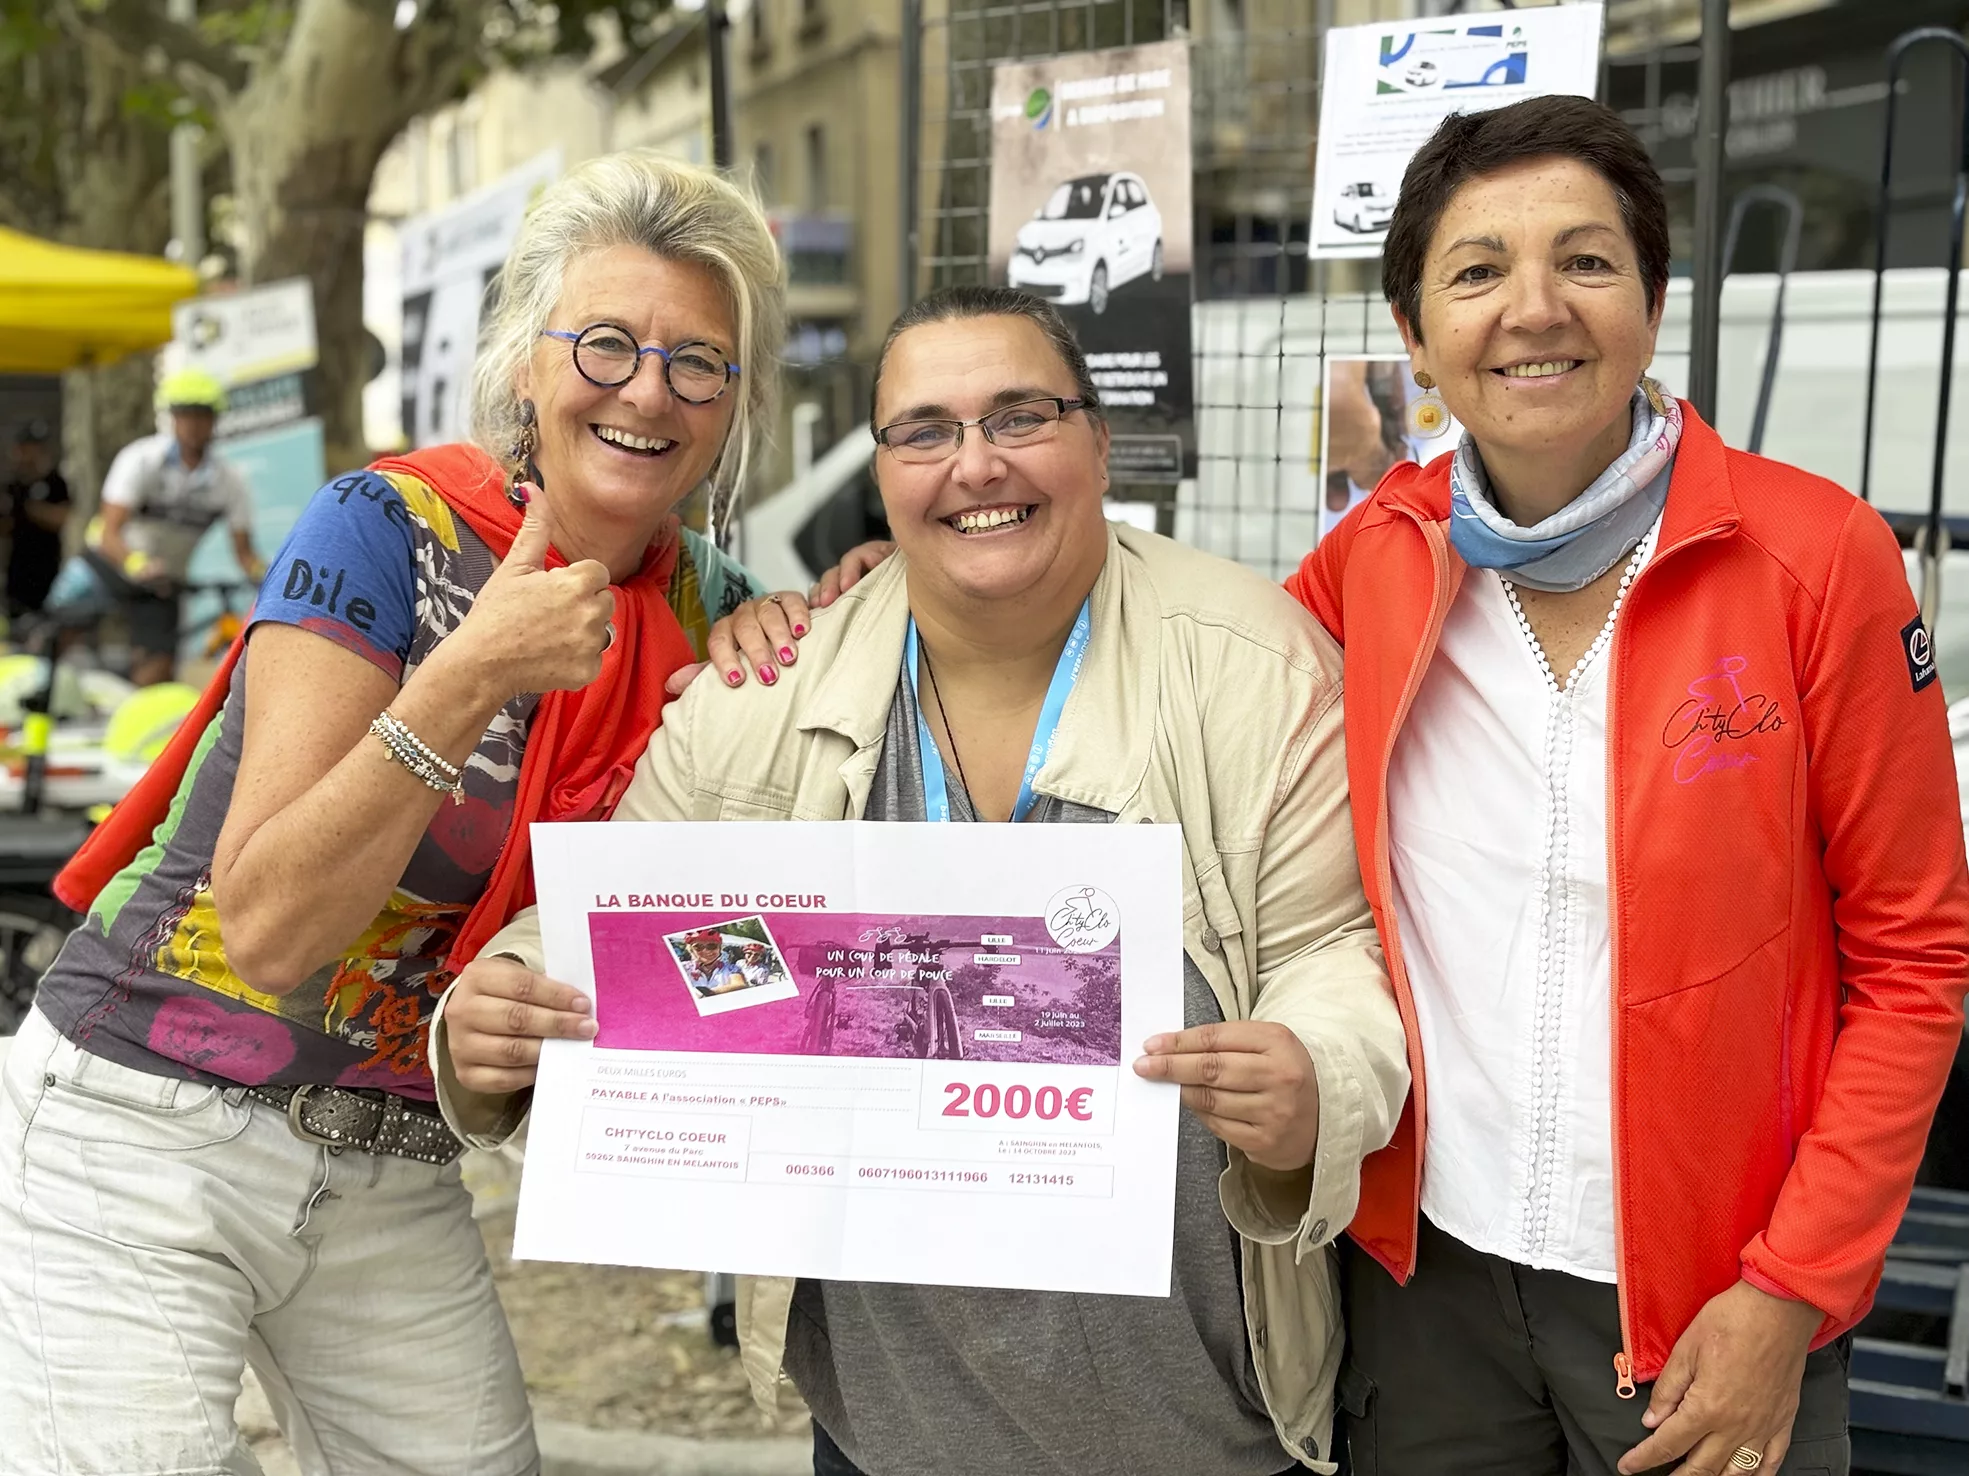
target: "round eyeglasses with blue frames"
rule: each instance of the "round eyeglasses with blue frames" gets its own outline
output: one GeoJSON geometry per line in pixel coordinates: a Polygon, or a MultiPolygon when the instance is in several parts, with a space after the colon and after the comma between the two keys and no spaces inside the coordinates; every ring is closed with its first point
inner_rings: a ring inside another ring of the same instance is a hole
{"type": "Polygon", "coordinates": [[[541,335],[570,343],[574,367],[589,383],[601,388],[617,388],[629,382],[639,370],[645,357],[655,355],[661,360],[666,382],[673,396],[689,404],[707,404],[722,396],[731,379],[741,374],[740,365],[726,361],[722,351],[709,342],[693,341],[668,349],[658,345],[643,346],[625,329],[607,323],[591,325],[580,332],[547,329],[541,335]]]}

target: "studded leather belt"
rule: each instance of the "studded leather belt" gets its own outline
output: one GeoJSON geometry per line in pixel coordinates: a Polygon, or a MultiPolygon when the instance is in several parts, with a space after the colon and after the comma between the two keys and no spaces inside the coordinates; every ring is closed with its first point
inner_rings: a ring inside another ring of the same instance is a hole
{"type": "Polygon", "coordinates": [[[339,1152],[350,1149],[443,1166],[462,1155],[465,1147],[445,1125],[433,1106],[380,1091],[320,1085],[258,1086],[247,1088],[249,1097],[283,1111],[296,1138],[339,1152]]]}

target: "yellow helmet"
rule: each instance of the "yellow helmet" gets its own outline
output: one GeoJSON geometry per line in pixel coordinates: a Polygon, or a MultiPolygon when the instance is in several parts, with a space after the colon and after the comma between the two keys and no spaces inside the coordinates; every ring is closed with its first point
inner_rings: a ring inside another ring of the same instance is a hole
{"type": "Polygon", "coordinates": [[[225,411],[227,400],[225,388],[217,378],[207,370],[195,367],[183,367],[165,375],[158,386],[156,399],[160,410],[187,409],[204,409],[216,414],[225,411]]]}
{"type": "Polygon", "coordinates": [[[102,741],[103,750],[110,758],[131,763],[148,763],[156,759],[199,700],[199,690],[181,683],[166,682],[140,688],[118,704],[109,718],[102,741]]]}

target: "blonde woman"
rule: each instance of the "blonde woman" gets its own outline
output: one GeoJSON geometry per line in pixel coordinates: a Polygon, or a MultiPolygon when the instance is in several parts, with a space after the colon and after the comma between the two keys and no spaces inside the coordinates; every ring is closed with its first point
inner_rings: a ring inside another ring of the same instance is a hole
{"type": "Polygon", "coordinates": [[[714,175],[645,154],[593,160],[544,194],[509,259],[473,381],[475,444],[434,447],[337,479],[318,493],[270,569],[242,652],[209,694],[211,709],[64,880],[90,912],[51,971],[11,1053],[0,1097],[0,1416],[10,1473],[210,1472],[254,1469],[232,1422],[244,1364],[254,1364],[307,1471],[514,1474],[538,1468],[525,1390],[425,1059],[430,1018],[449,979],[527,899],[529,821],[607,816],[656,726],[666,678],[695,657],[707,622],[757,590],[748,575],[678,523],[676,505],[707,481],[722,513],[770,409],[783,316],[778,253],[754,201],[714,175]]]}

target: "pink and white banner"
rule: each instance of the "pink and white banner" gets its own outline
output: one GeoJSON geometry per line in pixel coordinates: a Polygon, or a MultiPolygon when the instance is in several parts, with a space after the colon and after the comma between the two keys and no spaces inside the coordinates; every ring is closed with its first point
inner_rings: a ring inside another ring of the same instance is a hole
{"type": "Polygon", "coordinates": [[[536,873],[549,974],[592,992],[600,1031],[594,1043],[549,1042],[536,1091],[515,1248],[523,1256],[766,1274],[1167,1295],[1178,1094],[1135,1077],[1131,1065],[1148,1035],[1182,1027],[1180,831],[1160,826],[837,824],[636,824],[535,827],[536,873]]]}

